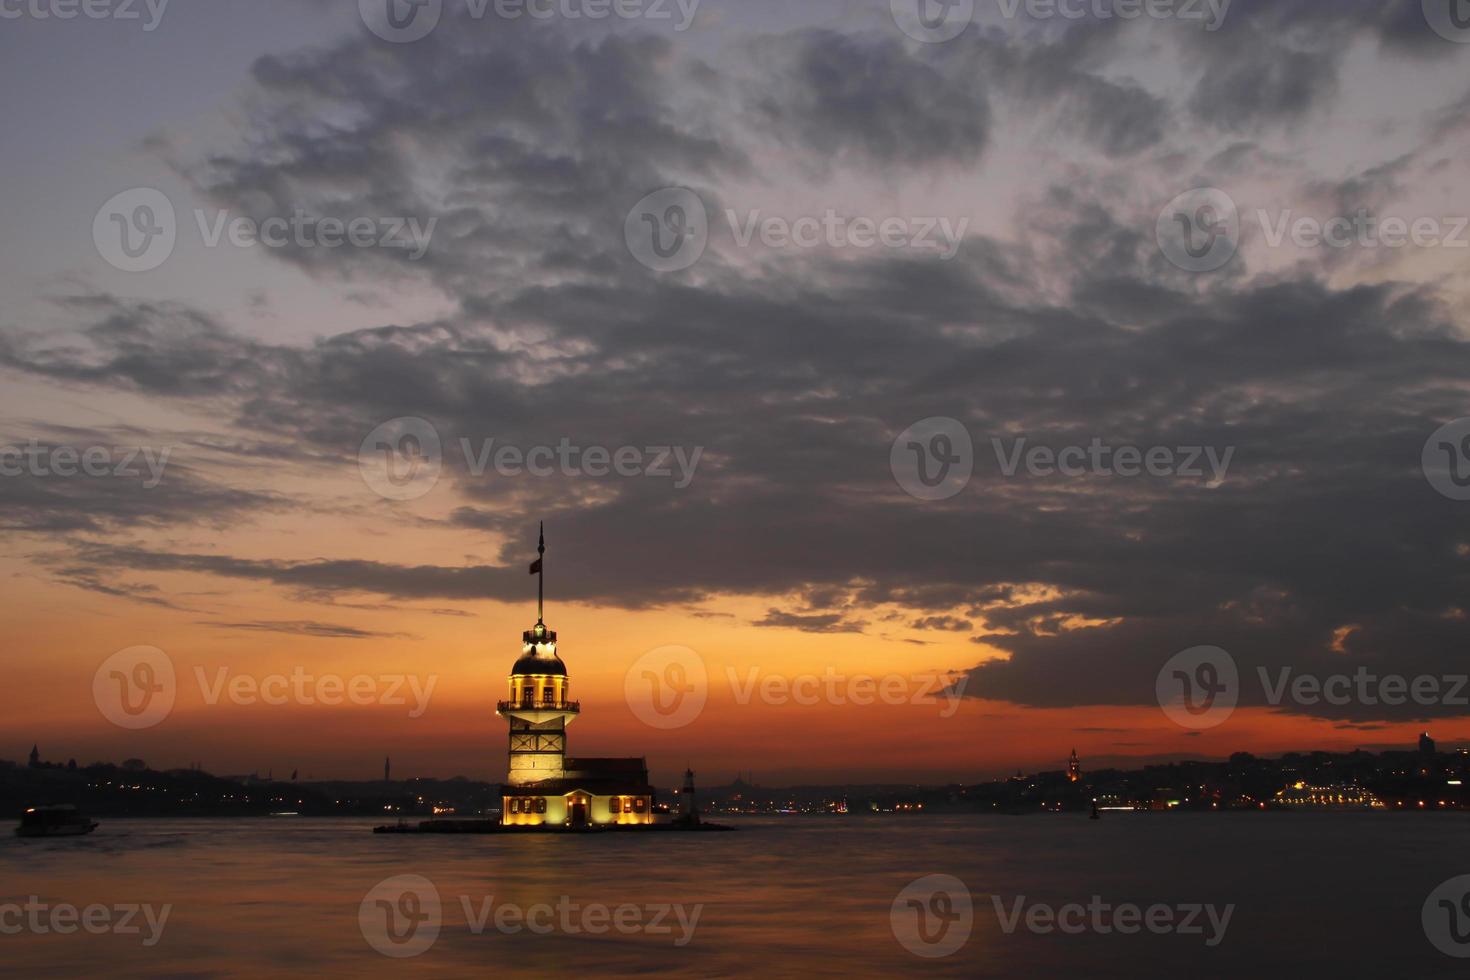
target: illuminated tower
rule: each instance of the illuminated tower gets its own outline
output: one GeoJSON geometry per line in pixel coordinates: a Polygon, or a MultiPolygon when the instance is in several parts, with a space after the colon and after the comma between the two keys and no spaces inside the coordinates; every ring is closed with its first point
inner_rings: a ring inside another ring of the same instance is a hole
{"type": "Polygon", "coordinates": [[[1081,776],[1080,761],[1077,753],[1075,747],[1071,752],[1068,765],[1068,778],[1070,782],[1078,782],[1081,776]]]}
{"type": "Polygon", "coordinates": [[[569,700],[567,671],[556,650],[556,633],[544,625],[544,562],[545,546],[543,525],[538,546],[538,559],[530,565],[530,573],[538,576],[538,619],[536,625],[523,633],[522,652],[509,675],[509,700],[498,703],[497,714],[507,719],[509,726],[509,750],[508,785],[516,786],[565,777],[566,727],[579,714],[579,705],[569,700]]]}

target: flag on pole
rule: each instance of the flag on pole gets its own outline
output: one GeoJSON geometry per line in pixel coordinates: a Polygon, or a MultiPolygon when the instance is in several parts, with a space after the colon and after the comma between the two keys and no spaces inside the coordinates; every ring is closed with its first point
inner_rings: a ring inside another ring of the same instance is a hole
{"type": "Polygon", "coordinates": [[[541,573],[543,569],[543,558],[539,558],[531,563],[529,569],[529,574],[534,575],[541,573]]]}

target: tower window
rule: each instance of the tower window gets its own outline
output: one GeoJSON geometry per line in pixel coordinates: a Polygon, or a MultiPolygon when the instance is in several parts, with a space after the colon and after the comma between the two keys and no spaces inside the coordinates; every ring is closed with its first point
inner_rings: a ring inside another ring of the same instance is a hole
{"type": "Polygon", "coordinates": [[[547,800],[544,798],[539,798],[536,802],[536,813],[541,814],[545,814],[547,811],[547,800]]]}
{"type": "Polygon", "coordinates": [[[633,800],[633,808],[635,811],[640,813],[644,811],[646,802],[645,798],[641,797],[638,797],[633,800]]]}
{"type": "Polygon", "coordinates": [[[622,804],[621,799],[617,797],[612,797],[609,804],[611,813],[616,814],[621,813],[622,809],[622,804]]]}

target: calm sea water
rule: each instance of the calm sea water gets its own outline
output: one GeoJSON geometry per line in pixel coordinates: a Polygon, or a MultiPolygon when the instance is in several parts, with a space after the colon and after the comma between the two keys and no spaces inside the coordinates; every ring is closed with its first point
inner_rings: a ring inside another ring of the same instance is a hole
{"type": "Polygon", "coordinates": [[[20,976],[402,975],[609,976],[634,974],[812,976],[933,974],[978,977],[1463,977],[1470,961],[1451,959],[1432,946],[1421,917],[1427,898],[1445,880],[1470,872],[1470,819],[1455,815],[1361,814],[1113,815],[1097,823],[1069,815],[1002,818],[856,816],[737,821],[740,833],[576,836],[373,837],[370,822],[287,818],[195,821],[109,820],[92,837],[61,841],[0,840],[0,928],[12,931],[17,919],[3,908],[37,898],[47,906],[173,906],[155,946],[142,913],[139,934],[40,934],[25,923],[18,934],[0,934],[0,972],[20,976]],[[1204,935],[1041,932],[1003,929],[992,896],[1007,910],[1101,901],[1149,905],[1235,907],[1221,941],[1211,949],[1209,921],[1201,914],[1204,935]],[[424,950],[408,960],[381,955],[388,915],[429,916],[429,907],[392,890],[425,878],[440,901],[441,914],[395,952],[424,950]],[[932,874],[958,878],[973,898],[973,922],[965,923],[952,886],[935,905],[932,879],[901,895],[916,880],[932,874]],[[921,958],[902,946],[895,930],[928,954],[962,941],[950,956],[921,958]],[[678,905],[688,919],[700,907],[691,933],[670,910],[655,924],[658,910],[678,905]],[[587,912],[596,906],[613,917],[622,905],[622,930],[587,912]],[[530,913],[542,932],[518,931],[517,913],[530,913]],[[913,939],[921,909],[929,945],[913,939]]]}

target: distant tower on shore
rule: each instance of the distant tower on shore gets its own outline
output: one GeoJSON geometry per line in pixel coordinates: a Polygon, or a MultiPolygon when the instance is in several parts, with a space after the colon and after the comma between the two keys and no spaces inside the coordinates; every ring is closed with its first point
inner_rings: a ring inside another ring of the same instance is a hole
{"type": "Polygon", "coordinates": [[[1436,754],[1436,744],[1428,732],[1424,732],[1419,737],[1419,752],[1424,755],[1431,755],[1436,754]]]}
{"type": "Polygon", "coordinates": [[[680,796],[680,821],[697,824],[699,820],[699,813],[692,769],[686,769],[684,784],[680,796]]]}
{"type": "Polygon", "coordinates": [[[1074,747],[1071,752],[1068,765],[1068,777],[1069,781],[1075,783],[1079,781],[1081,777],[1080,761],[1077,752],[1074,747]]]}
{"type": "Polygon", "coordinates": [[[34,744],[29,756],[29,768],[41,768],[41,763],[38,749],[38,745],[34,744]]]}
{"type": "Polygon", "coordinates": [[[385,756],[383,782],[391,782],[391,756],[385,756]]]}

